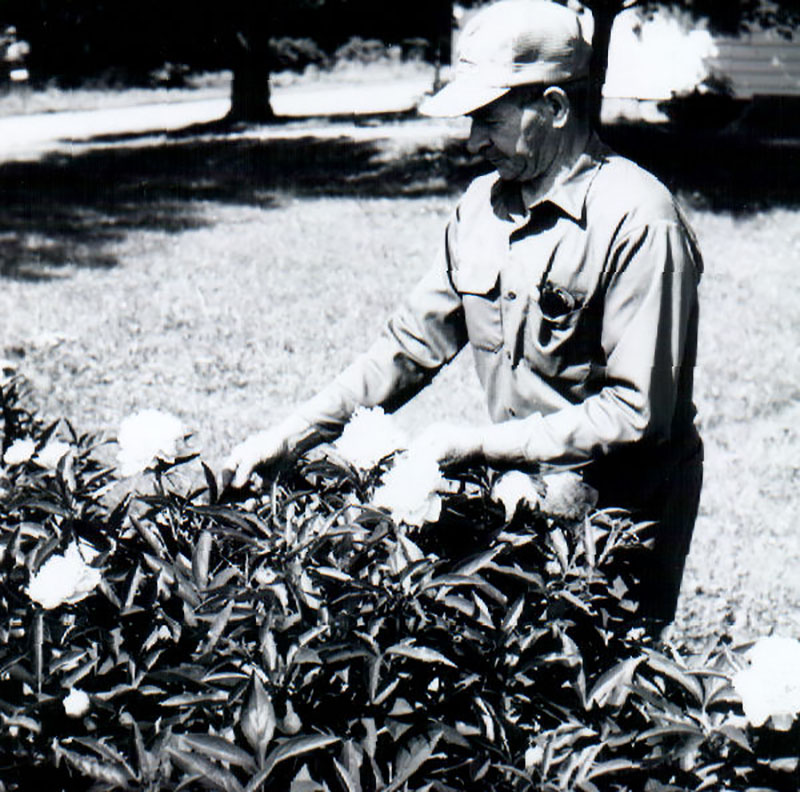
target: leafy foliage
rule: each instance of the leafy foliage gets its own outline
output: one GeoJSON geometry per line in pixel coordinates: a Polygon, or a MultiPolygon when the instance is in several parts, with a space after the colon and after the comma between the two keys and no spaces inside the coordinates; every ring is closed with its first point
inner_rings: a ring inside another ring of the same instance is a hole
{"type": "Polygon", "coordinates": [[[173,487],[176,470],[189,459],[155,461],[149,491],[107,505],[115,478],[95,459],[96,441],[62,426],[44,427],[15,403],[17,391],[5,388],[4,438],[26,436],[43,448],[55,431],[64,433],[71,449],[52,469],[28,460],[7,466],[0,511],[0,789],[175,789],[400,790],[796,789],[798,727],[783,733],[747,727],[729,678],[745,661],[725,645],[686,659],[645,633],[629,595],[638,527],[619,512],[595,512],[585,519],[566,519],[522,506],[509,522],[490,496],[490,472],[470,469],[455,478],[437,523],[413,530],[368,504],[386,464],[362,473],[332,458],[305,460],[276,484],[234,502],[204,465],[206,487],[185,493],[173,487]],[[82,601],[45,610],[27,596],[27,587],[46,562],[75,542],[102,574],[102,583],[82,601]]]}

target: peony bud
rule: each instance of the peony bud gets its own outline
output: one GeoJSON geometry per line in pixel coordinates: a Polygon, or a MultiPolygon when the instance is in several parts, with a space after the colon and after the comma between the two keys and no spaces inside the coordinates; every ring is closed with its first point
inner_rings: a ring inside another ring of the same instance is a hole
{"type": "Polygon", "coordinates": [[[302,729],[302,722],[293,707],[291,700],[287,699],[286,704],[286,713],[283,719],[279,722],[278,727],[281,732],[286,735],[295,735],[302,729]]]}
{"type": "Polygon", "coordinates": [[[63,699],[63,705],[66,713],[69,717],[76,718],[81,717],[87,713],[90,707],[90,700],[88,695],[82,690],[75,688],[63,699]]]}

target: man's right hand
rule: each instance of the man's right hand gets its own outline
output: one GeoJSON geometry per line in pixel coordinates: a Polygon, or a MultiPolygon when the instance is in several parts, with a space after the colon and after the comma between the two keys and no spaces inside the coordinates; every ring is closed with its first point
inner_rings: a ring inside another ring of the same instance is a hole
{"type": "Polygon", "coordinates": [[[232,486],[237,489],[245,486],[256,467],[276,468],[291,459],[292,451],[288,434],[281,425],[254,434],[233,448],[223,464],[222,475],[223,487],[232,486]]]}

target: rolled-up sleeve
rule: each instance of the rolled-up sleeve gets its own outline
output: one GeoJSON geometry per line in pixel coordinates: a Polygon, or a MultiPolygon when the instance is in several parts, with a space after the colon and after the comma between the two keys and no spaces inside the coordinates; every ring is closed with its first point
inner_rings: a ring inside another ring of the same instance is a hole
{"type": "Polygon", "coordinates": [[[685,367],[694,367],[697,316],[697,288],[702,264],[690,231],[679,221],[666,220],[632,230],[616,242],[609,259],[609,276],[603,297],[601,342],[605,358],[605,372],[596,391],[578,404],[566,406],[549,414],[534,413],[523,419],[504,422],[488,429],[485,448],[488,457],[529,462],[578,462],[600,457],[620,447],[647,439],[653,441],[669,440],[674,427],[675,412],[684,408],[680,401],[691,401],[691,387],[683,387],[687,381],[685,367]]]}

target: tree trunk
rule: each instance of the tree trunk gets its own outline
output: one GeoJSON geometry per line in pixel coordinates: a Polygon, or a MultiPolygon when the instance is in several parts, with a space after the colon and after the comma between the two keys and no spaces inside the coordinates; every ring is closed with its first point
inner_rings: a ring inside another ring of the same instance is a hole
{"type": "Polygon", "coordinates": [[[608,64],[610,39],[614,20],[623,3],[613,2],[597,2],[592,5],[594,20],[593,49],[590,70],[590,108],[592,125],[594,129],[599,130],[601,124],[602,92],[606,76],[608,64]]]}
{"type": "Polygon", "coordinates": [[[270,103],[270,55],[267,41],[257,42],[245,39],[243,35],[237,35],[237,44],[234,55],[231,94],[231,107],[227,119],[234,122],[259,123],[266,123],[274,121],[276,117],[270,103]]]}

